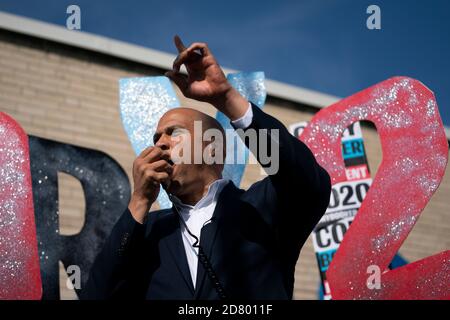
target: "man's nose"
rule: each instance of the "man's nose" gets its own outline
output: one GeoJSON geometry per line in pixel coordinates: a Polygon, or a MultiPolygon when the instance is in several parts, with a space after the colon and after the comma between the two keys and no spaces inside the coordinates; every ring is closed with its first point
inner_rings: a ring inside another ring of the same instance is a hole
{"type": "Polygon", "coordinates": [[[170,148],[170,140],[167,135],[162,135],[158,141],[156,142],[155,146],[161,148],[163,150],[169,150],[170,148]]]}

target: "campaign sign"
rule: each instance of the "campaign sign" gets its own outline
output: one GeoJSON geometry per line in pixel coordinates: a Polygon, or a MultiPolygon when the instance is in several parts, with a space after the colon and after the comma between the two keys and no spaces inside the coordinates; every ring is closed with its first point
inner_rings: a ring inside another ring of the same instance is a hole
{"type": "MultiPolygon", "coordinates": [[[[342,155],[345,163],[346,181],[339,183],[333,185],[329,205],[324,215],[312,233],[313,244],[318,264],[325,300],[331,299],[331,295],[326,277],[326,272],[331,261],[360,206],[372,182],[366,156],[360,123],[356,121],[344,131],[341,142],[342,146],[342,155]]],[[[304,129],[307,125],[307,122],[299,122],[290,126],[290,132],[299,139],[304,129]]]]}

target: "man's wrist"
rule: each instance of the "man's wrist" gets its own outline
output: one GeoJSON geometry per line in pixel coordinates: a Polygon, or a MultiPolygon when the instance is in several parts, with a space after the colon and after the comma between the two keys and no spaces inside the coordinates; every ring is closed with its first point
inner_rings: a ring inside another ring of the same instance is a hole
{"type": "Polygon", "coordinates": [[[232,126],[236,129],[247,129],[251,124],[253,120],[253,114],[252,107],[251,103],[248,103],[248,105],[246,113],[241,118],[231,121],[232,126]]]}
{"type": "Polygon", "coordinates": [[[151,205],[150,201],[147,198],[138,196],[133,194],[129,203],[128,208],[131,213],[133,217],[138,223],[143,224],[145,220],[147,214],[150,209],[151,205]]]}
{"type": "Polygon", "coordinates": [[[230,85],[229,87],[220,98],[216,100],[213,104],[217,109],[226,115],[229,119],[233,121],[238,119],[244,116],[248,109],[248,101],[234,88],[230,85]]]}

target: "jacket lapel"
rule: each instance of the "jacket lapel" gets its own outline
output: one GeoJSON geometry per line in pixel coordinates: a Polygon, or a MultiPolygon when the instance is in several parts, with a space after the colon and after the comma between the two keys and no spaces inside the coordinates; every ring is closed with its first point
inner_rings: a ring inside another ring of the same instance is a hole
{"type": "Polygon", "coordinates": [[[168,248],[172,256],[190,291],[194,296],[194,289],[192,279],[190,273],[183,241],[180,226],[179,218],[176,212],[175,213],[172,207],[172,211],[170,225],[170,230],[172,230],[169,235],[164,238],[164,242],[168,248]]]}
{"type": "MultiPolygon", "coordinates": [[[[214,252],[213,249],[217,236],[218,231],[222,225],[221,221],[226,211],[233,210],[233,207],[239,203],[235,197],[239,189],[235,187],[234,183],[230,181],[224,188],[219,196],[213,215],[212,221],[204,226],[201,231],[200,244],[203,248],[206,255],[214,268],[213,256],[214,252]]],[[[199,260],[197,270],[197,275],[194,299],[198,299],[206,277],[207,277],[205,270],[199,260]]],[[[220,275],[216,275],[220,278],[220,275]]]]}

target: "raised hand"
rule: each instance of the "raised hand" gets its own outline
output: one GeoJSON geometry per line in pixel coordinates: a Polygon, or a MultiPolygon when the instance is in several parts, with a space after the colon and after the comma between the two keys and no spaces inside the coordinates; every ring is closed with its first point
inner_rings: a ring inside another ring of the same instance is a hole
{"type": "Polygon", "coordinates": [[[174,41],[179,53],[173,64],[173,69],[165,74],[177,85],[185,96],[196,100],[210,103],[233,120],[243,116],[248,107],[248,103],[230,84],[227,80],[221,68],[205,43],[194,43],[187,48],[178,36],[174,36],[174,41]],[[180,74],[180,66],[185,65],[188,75],[180,74]]]}

